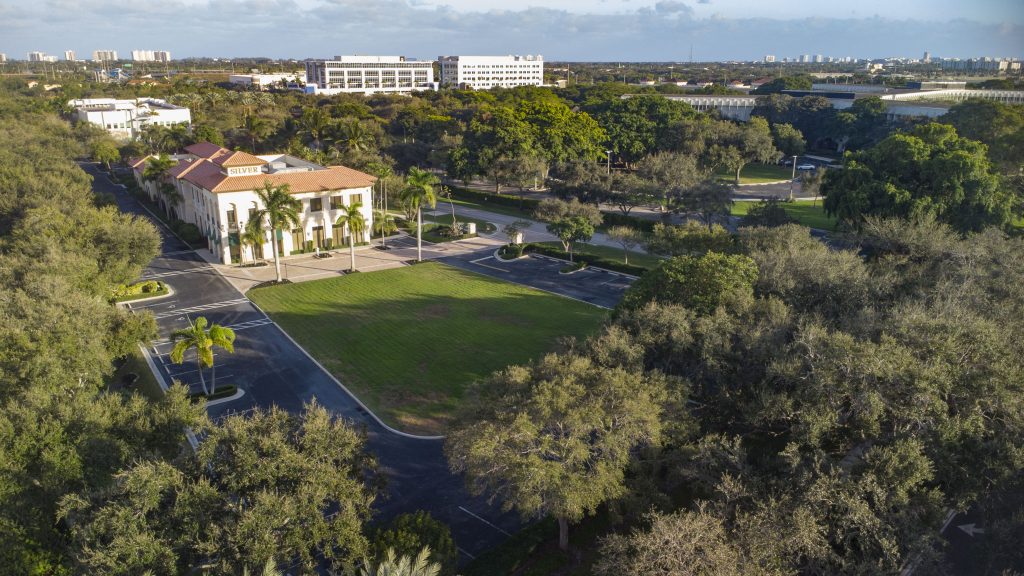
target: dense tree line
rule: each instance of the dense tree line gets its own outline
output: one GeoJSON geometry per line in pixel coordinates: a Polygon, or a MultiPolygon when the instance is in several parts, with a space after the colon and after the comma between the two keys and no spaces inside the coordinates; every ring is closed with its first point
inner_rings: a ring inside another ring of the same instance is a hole
{"type": "Polygon", "coordinates": [[[981,553],[991,574],[1020,563],[1020,517],[1024,432],[1024,351],[1018,318],[1024,309],[1024,243],[992,228],[963,239],[943,224],[869,218],[851,251],[830,249],[797,225],[742,229],[730,252],[674,257],[635,283],[603,332],[565,354],[504,371],[483,383],[448,445],[454,469],[467,471],[471,488],[500,497],[527,517],[550,514],[571,523],[604,502],[624,512],[628,527],[605,541],[598,574],[796,574],[893,573],[912,560],[927,572],[945,572],[938,535],[945,509],[976,505],[992,533],[981,553]]]}
{"type": "MultiPolygon", "coordinates": [[[[238,574],[287,566],[307,574],[325,563],[350,567],[375,553],[364,530],[376,492],[374,464],[363,448],[363,435],[314,404],[298,415],[272,410],[210,423],[201,402],[192,401],[184,387],[175,384],[158,401],[110,384],[115,360],[132,353],[157,334],[151,314],[133,314],[108,302],[114,287],[135,280],[158,251],[159,235],[149,222],[119,212],[109,199],[92,193],[90,177],[74,163],[107,137],[94,131],[70,127],[37,99],[23,97],[5,83],[0,84],[0,565],[4,574],[182,574],[200,570],[209,574],[238,574]],[[189,429],[203,439],[193,449],[186,440],[189,429]]],[[[404,529],[402,554],[418,553],[422,545],[446,542],[435,526],[433,537],[411,552],[417,534],[404,529]]]]}

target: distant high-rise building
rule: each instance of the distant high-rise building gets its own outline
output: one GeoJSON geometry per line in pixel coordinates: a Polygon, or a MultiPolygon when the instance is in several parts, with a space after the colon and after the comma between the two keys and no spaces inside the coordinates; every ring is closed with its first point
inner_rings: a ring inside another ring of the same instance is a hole
{"type": "Polygon", "coordinates": [[[928,63],[932,62],[931,61],[931,55],[929,51],[925,51],[923,55],[923,62],[928,63]]]}
{"type": "Polygon", "coordinates": [[[170,52],[159,50],[132,50],[132,60],[136,62],[170,62],[170,52]]]}
{"type": "Polygon", "coordinates": [[[68,61],[74,61],[76,60],[76,56],[74,51],[72,50],[66,50],[64,53],[64,59],[68,61]]]}
{"type": "Polygon", "coordinates": [[[813,62],[816,63],[821,63],[825,60],[821,54],[818,54],[814,56],[813,62]]]}
{"type": "Polygon", "coordinates": [[[92,60],[97,61],[118,61],[118,56],[116,50],[95,50],[92,55],[92,60]]]}
{"type": "Polygon", "coordinates": [[[776,57],[773,55],[768,55],[764,56],[764,62],[767,63],[773,63],[776,61],[776,57]]]}
{"type": "Polygon", "coordinates": [[[44,61],[46,54],[38,51],[37,51],[27,53],[28,60],[31,62],[39,62],[44,61]]]}
{"type": "Polygon", "coordinates": [[[805,54],[800,56],[800,60],[798,60],[802,63],[807,63],[811,61],[811,57],[809,54],[805,54]]]}
{"type": "Polygon", "coordinates": [[[0,63],[6,63],[7,61],[7,55],[4,53],[0,53],[0,63]]]}

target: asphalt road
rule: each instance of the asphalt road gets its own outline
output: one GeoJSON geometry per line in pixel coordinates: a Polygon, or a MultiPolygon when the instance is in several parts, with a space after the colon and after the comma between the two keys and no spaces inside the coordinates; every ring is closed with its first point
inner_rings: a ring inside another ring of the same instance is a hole
{"type": "Polygon", "coordinates": [[[523,525],[515,512],[503,512],[483,499],[468,496],[461,478],[448,472],[441,441],[410,438],[387,430],[363,409],[358,401],[332,379],[255,306],[147,212],[138,202],[90,164],[82,167],[94,177],[94,190],[113,193],[121,210],[150,219],[161,232],[161,253],[144,271],[143,278],[159,279],[169,285],[175,293],[164,299],[140,303],[134,308],[149,310],[157,319],[160,340],[149,350],[164,380],[175,378],[198,390],[199,380],[194,364],[175,365],[167,357],[170,347],[166,340],[171,332],[199,316],[236,330],[235,354],[219,352],[216,359],[218,385],[230,383],[245,391],[242,398],[208,407],[211,418],[275,405],[290,411],[300,411],[305,404],[314,401],[367,432],[367,446],[388,479],[385,491],[376,504],[377,520],[386,520],[399,514],[423,509],[449,525],[464,559],[471,558],[499,544],[523,525]]]}

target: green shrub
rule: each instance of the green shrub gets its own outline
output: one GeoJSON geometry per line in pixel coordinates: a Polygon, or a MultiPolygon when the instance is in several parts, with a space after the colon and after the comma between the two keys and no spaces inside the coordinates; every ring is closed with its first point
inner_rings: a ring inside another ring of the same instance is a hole
{"type": "Polygon", "coordinates": [[[171,227],[177,235],[183,239],[187,243],[194,247],[206,245],[205,238],[197,226],[180,220],[176,220],[171,225],[171,227]]]}
{"type": "Polygon", "coordinates": [[[457,558],[457,549],[447,525],[435,519],[424,511],[401,515],[395,518],[387,528],[378,528],[375,532],[372,545],[375,557],[379,558],[391,547],[398,556],[405,555],[415,556],[425,546],[429,546],[431,561],[441,564],[441,575],[450,575],[455,573],[457,558]]]}
{"type": "MultiPolygon", "coordinates": [[[[586,265],[631,275],[636,276],[641,276],[647,271],[645,268],[631,264],[627,265],[616,261],[596,256],[574,253],[573,261],[583,263],[586,265]]],[[[535,244],[528,244],[523,250],[527,253],[535,253],[549,256],[561,259],[568,260],[569,256],[568,252],[555,247],[535,244]]]]}
{"type": "Polygon", "coordinates": [[[648,219],[640,218],[623,214],[620,212],[602,212],[603,215],[602,228],[608,228],[619,225],[632,227],[641,230],[646,233],[652,232],[657,221],[648,219]]]}
{"type": "Polygon", "coordinates": [[[764,226],[765,227],[777,227],[797,222],[784,208],[778,199],[773,198],[758,202],[756,206],[751,207],[746,215],[740,220],[740,227],[764,226]]]}
{"type": "Polygon", "coordinates": [[[127,285],[120,285],[111,290],[110,297],[107,299],[111,302],[121,302],[135,300],[146,297],[154,296],[167,292],[167,288],[163,283],[156,281],[150,280],[127,285]]]}
{"type": "Polygon", "coordinates": [[[500,247],[499,254],[502,258],[509,259],[514,259],[522,256],[526,245],[522,244],[510,244],[500,247]]]}

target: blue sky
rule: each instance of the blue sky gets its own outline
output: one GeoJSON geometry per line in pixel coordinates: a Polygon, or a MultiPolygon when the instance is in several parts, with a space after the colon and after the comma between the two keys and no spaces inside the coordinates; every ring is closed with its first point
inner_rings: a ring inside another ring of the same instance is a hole
{"type": "Polygon", "coordinates": [[[768,53],[780,57],[807,54],[865,57],[905,56],[918,57],[927,49],[934,56],[968,57],[973,56],[1024,57],[1024,3],[1020,0],[861,0],[842,2],[815,0],[752,1],[748,0],[551,0],[536,4],[491,0],[193,0],[0,0],[0,51],[18,59],[34,49],[57,55],[69,49],[86,58],[96,49],[114,49],[126,57],[132,49],[167,49],[176,58],[192,56],[265,56],[283,58],[327,57],[347,53],[404,55],[430,59],[442,54],[543,54],[547,60],[688,61],[692,44],[695,60],[756,59],[768,53]]]}

